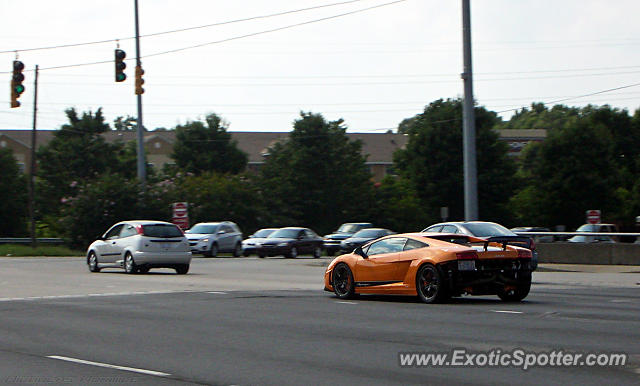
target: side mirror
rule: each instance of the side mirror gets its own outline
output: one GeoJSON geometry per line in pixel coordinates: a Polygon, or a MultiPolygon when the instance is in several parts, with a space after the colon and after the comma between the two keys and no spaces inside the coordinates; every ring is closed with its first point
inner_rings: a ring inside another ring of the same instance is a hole
{"type": "Polygon", "coordinates": [[[363,251],[362,247],[358,247],[352,252],[360,256],[365,259],[369,258],[368,257],[364,251],[363,251]]]}

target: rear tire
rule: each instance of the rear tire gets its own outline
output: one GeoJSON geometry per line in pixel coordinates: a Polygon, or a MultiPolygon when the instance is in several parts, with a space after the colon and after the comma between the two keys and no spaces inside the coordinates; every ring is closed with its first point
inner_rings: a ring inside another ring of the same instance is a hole
{"type": "Polygon", "coordinates": [[[316,246],[313,253],[313,257],[316,258],[320,258],[322,254],[322,251],[320,247],[316,246]]]}
{"type": "Polygon", "coordinates": [[[424,264],[418,271],[415,284],[418,297],[425,303],[431,304],[434,303],[439,303],[444,301],[449,297],[447,291],[446,284],[438,268],[431,264],[424,264]]]}
{"type": "Polygon", "coordinates": [[[242,245],[239,243],[237,243],[234,249],[233,254],[234,257],[240,257],[242,254],[242,245]]]}
{"type": "Polygon", "coordinates": [[[529,294],[531,285],[531,272],[523,274],[515,288],[507,289],[509,290],[503,289],[499,290],[497,296],[502,300],[506,302],[518,302],[523,300],[529,294]]]}
{"type": "Polygon", "coordinates": [[[130,274],[134,274],[138,272],[138,268],[134,261],[133,256],[128,251],[125,255],[124,264],[124,268],[126,273],[130,274]]]}
{"type": "Polygon", "coordinates": [[[183,275],[188,273],[190,266],[189,264],[180,264],[182,265],[177,265],[175,268],[177,274],[179,275],[183,275]]]}
{"type": "Polygon", "coordinates": [[[339,298],[344,299],[348,299],[354,297],[355,293],[355,283],[353,277],[352,271],[346,263],[340,263],[335,266],[331,275],[331,282],[335,295],[339,298]]]}

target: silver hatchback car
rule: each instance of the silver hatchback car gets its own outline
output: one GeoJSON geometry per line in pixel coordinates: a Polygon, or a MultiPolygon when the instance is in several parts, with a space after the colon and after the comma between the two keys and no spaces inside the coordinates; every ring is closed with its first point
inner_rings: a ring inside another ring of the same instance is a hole
{"type": "Polygon", "coordinates": [[[98,272],[104,268],[124,268],[127,273],[146,273],[152,268],[174,268],[178,274],[187,274],[192,256],[188,241],[180,228],[171,223],[160,221],[142,221],[136,220],[120,222],[114,225],[102,236],[91,244],[87,250],[86,261],[91,272],[98,272]]]}

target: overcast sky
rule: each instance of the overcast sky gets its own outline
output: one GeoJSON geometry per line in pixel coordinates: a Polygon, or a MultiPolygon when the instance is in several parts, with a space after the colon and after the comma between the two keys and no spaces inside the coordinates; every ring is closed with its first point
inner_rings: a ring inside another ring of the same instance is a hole
{"type": "MultiPolygon", "coordinates": [[[[341,0],[139,0],[140,34],[145,35],[249,18],[253,20],[140,38],[146,92],[143,96],[144,125],[149,129],[171,128],[214,112],[230,123],[230,131],[289,131],[300,110],[323,114],[328,120],[343,118],[350,132],[381,132],[395,128],[404,119],[419,114],[428,103],[440,98],[462,97],[462,25],[461,0],[408,0],[335,18],[331,17],[392,2],[392,0],[363,0],[271,17],[259,17],[337,3],[341,0]],[[151,55],[183,48],[187,49],[160,55],[151,55]],[[280,29],[306,22],[312,23],[280,29]]],[[[628,0],[471,0],[474,84],[477,103],[508,118],[515,108],[569,98],[564,105],[607,104],[634,112],[640,105],[640,2],[628,0]],[[620,89],[585,97],[573,98],[616,88],[620,89]]],[[[73,106],[80,112],[102,108],[109,124],[118,116],[136,115],[133,61],[127,61],[127,82],[114,83],[113,52],[118,38],[129,59],[135,59],[134,0],[0,0],[0,74],[6,91],[0,99],[0,129],[28,129],[32,128],[34,65],[40,65],[38,96],[38,129],[55,129],[67,121],[63,110],[73,106]],[[26,68],[25,93],[21,96],[21,108],[9,108],[9,81],[16,49],[26,68]],[[31,51],[27,49],[98,41],[106,43],[31,51]],[[56,67],[103,61],[109,63],[50,69],[56,67]]]]}

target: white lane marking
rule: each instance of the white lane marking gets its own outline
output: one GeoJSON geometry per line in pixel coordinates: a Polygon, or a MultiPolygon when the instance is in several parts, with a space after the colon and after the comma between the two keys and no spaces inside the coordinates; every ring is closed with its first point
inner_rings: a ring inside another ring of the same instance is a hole
{"type": "Polygon", "coordinates": [[[359,304],[355,302],[343,301],[337,301],[337,303],[346,304],[353,304],[351,305],[359,304]]]}
{"type": "Polygon", "coordinates": [[[213,294],[227,294],[227,292],[219,291],[210,291],[206,293],[213,294]]]}
{"type": "Polygon", "coordinates": [[[610,302],[615,303],[629,303],[630,301],[631,300],[623,299],[613,299],[615,300],[610,300],[610,302]]]}
{"type": "Polygon", "coordinates": [[[79,359],[61,356],[51,355],[53,356],[47,356],[47,358],[65,361],[94,366],[114,369],[132,372],[150,375],[157,376],[166,377],[172,375],[167,373],[149,370],[143,369],[120,366],[97,362],[95,362],[79,359]]]}
{"type": "Polygon", "coordinates": [[[491,310],[491,312],[500,313],[517,314],[522,314],[524,313],[520,311],[502,310],[491,310]]]}
{"type": "Polygon", "coordinates": [[[193,292],[191,291],[184,291],[179,290],[175,291],[144,291],[119,293],[115,292],[109,293],[95,293],[87,294],[65,295],[59,295],[37,296],[27,297],[5,298],[0,298],[0,302],[17,301],[45,300],[56,299],[67,299],[78,298],[97,297],[120,296],[142,295],[155,294],[167,294],[176,293],[193,292]]]}

